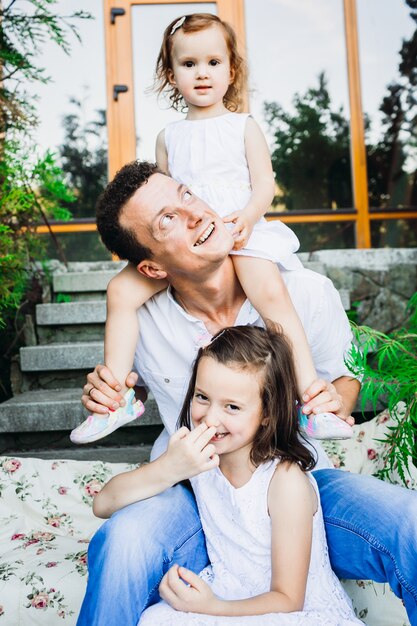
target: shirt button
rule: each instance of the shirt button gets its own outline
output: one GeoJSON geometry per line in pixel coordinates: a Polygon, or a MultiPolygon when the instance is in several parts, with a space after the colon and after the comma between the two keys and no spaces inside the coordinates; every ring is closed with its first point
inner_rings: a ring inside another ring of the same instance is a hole
{"type": "Polygon", "coordinates": [[[167,383],[171,382],[170,381],[170,379],[168,378],[164,378],[164,382],[167,383]]]}

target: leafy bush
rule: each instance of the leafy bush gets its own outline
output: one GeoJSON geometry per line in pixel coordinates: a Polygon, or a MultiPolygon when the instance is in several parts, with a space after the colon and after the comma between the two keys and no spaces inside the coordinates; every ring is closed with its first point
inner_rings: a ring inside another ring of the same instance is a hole
{"type": "Polygon", "coordinates": [[[389,433],[384,440],[386,450],[383,469],[379,473],[381,478],[389,480],[391,472],[396,469],[405,485],[411,461],[416,458],[417,410],[417,292],[410,300],[408,307],[408,319],[404,327],[390,334],[385,334],[365,326],[352,325],[355,343],[347,360],[347,364],[354,375],[363,377],[362,394],[362,406],[370,400],[376,410],[377,401],[383,400],[396,423],[394,426],[389,427],[389,433]]]}

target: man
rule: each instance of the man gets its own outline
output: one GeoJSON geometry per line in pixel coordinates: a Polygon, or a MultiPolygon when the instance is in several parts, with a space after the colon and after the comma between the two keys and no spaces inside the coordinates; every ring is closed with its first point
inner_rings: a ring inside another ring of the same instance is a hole
{"type": "MultiPolygon", "coordinates": [[[[261,324],[258,314],[247,301],[237,280],[229,254],[234,242],[221,219],[186,188],[161,173],[151,164],[133,162],[124,167],[106,189],[98,205],[97,222],[102,239],[109,249],[134,264],[141,273],[153,279],[167,279],[171,287],[150,300],[139,312],[141,334],[134,362],[143,383],[153,392],[166,429],[158,439],[152,459],[165,452],[168,436],[174,431],[191,364],[200,344],[221,328],[236,324],[261,324]]],[[[89,549],[89,582],[78,625],[123,626],[135,625],[144,607],[156,601],[159,581],[173,562],[199,572],[207,563],[204,539],[192,494],[179,484],[160,495],[124,508],[113,515],[94,536],[89,549]]],[[[362,476],[357,476],[332,469],[320,446],[315,444],[318,454],[317,470],[313,473],[319,485],[332,566],[339,576],[387,581],[405,604],[412,623],[417,624],[417,494],[362,476]]],[[[286,283],[309,340],[316,368],[321,378],[308,389],[307,410],[332,411],[348,421],[359,391],[359,383],[349,375],[342,359],[351,339],[349,327],[337,293],[328,279],[308,270],[285,272],[286,283]]],[[[84,388],[83,402],[90,411],[102,411],[120,401],[118,383],[104,366],[97,366],[84,388]]],[[[185,453],[177,462],[186,478],[190,462],[185,453]]],[[[129,384],[134,385],[135,377],[130,376],[129,384]]]]}

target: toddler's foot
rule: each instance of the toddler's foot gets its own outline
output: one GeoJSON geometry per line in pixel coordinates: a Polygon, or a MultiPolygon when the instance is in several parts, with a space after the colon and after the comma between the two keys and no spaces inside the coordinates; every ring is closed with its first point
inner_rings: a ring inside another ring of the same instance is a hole
{"type": "Polygon", "coordinates": [[[102,416],[92,415],[88,416],[86,420],[71,432],[70,438],[73,443],[80,444],[85,444],[90,443],[105,437],[115,431],[115,430],[142,415],[145,409],[143,403],[139,401],[134,402],[134,393],[133,389],[129,389],[124,396],[126,404],[114,411],[102,416]]]}
{"type": "Polygon", "coordinates": [[[353,428],[346,422],[332,413],[327,412],[318,414],[305,415],[300,412],[299,413],[300,424],[301,430],[310,437],[314,439],[324,440],[331,439],[350,439],[353,435],[353,428]]]}

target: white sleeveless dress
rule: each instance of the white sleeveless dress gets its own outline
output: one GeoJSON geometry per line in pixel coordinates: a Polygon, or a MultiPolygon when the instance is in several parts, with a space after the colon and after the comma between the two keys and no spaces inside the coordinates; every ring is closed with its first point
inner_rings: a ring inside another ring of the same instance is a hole
{"type": "MultiPolygon", "coordinates": [[[[206,539],[208,554],[211,564],[199,574],[211,587],[215,595],[229,601],[247,598],[270,591],[271,573],[271,522],[267,508],[267,497],[269,485],[278,461],[274,460],[259,466],[246,484],[240,488],[234,488],[218,468],[191,479],[206,539]]],[[[364,623],[355,617],[350,601],[330,565],[318,489],[313,477],[308,475],[317,493],[318,509],[313,518],[312,549],[303,611],[290,613],[271,613],[262,615],[234,617],[211,616],[176,611],[163,601],[150,607],[143,613],[139,626],[283,626],[351,626],[364,623]]]]}
{"type": "MultiPolygon", "coordinates": [[[[231,112],[217,117],[199,120],[182,120],[168,124],[165,129],[165,142],[168,158],[168,167],[170,175],[177,181],[186,185],[222,217],[234,211],[244,208],[251,195],[250,175],[246,158],[244,138],[248,114],[232,113],[231,112]]],[[[284,224],[278,220],[267,222],[263,217],[255,226],[246,247],[242,250],[231,253],[267,259],[279,263],[282,268],[289,270],[302,268],[301,263],[295,254],[299,247],[299,241],[295,234],[284,224]]]]}

